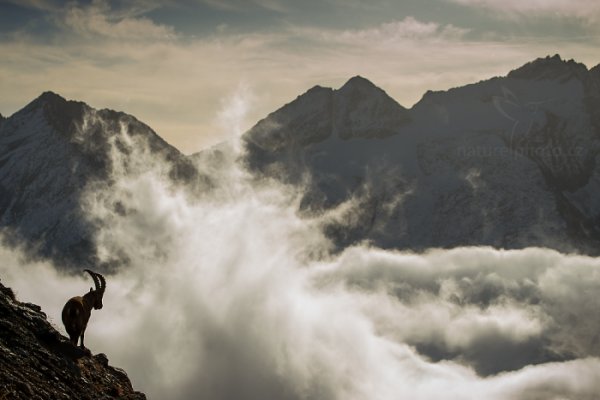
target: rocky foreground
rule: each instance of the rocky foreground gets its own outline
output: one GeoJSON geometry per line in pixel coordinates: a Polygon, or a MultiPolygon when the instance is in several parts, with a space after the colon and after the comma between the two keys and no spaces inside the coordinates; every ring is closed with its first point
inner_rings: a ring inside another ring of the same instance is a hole
{"type": "Polygon", "coordinates": [[[17,301],[11,289],[0,284],[0,399],[75,399],[79,400],[92,399],[127,399],[131,400],[146,399],[144,394],[133,390],[131,383],[125,371],[108,365],[108,360],[105,354],[90,355],[71,345],[68,340],[53,328],[47,320],[46,316],[37,305],[17,301]]]}

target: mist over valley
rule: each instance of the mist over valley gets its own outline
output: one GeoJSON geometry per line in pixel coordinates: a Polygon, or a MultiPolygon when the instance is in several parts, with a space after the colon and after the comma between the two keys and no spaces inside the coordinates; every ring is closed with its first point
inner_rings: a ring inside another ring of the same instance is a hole
{"type": "Polygon", "coordinates": [[[95,353],[107,353],[112,363],[126,370],[135,388],[151,398],[198,399],[433,399],[594,399],[600,391],[599,311],[600,263],[597,257],[600,239],[600,69],[550,55],[533,61],[503,76],[446,91],[428,92],[412,108],[405,108],[365,77],[354,77],[338,89],[314,87],[258,122],[250,130],[196,154],[185,155],[136,118],[122,112],[99,110],[48,91],[14,114],[0,120],[0,223],[2,230],[0,278],[21,300],[39,304],[60,332],[60,312],[68,296],[84,292],[91,282],[79,271],[93,267],[107,276],[103,308],[92,313],[85,344],[95,353]]]}

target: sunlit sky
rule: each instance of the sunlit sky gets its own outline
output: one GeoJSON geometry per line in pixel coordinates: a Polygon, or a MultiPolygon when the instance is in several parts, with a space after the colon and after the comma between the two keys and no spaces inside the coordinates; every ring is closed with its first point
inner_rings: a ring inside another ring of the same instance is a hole
{"type": "Polygon", "coordinates": [[[164,138],[185,153],[192,153],[247,129],[260,119],[315,85],[339,87],[352,76],[361,75],[371,80],[406,107],[411,107],[428,90],[442,90],[500,75],[538,57],[555,54],[584,63],[590,68],[600,63],[600,1],[594,0],[320,0],[176,0],[98,1],[0,0],[0,113],[8,117],[46,90],[52,90],[67,98],[84,101],[96,108],[111,108],[132,114],[152,127],[164,138]]]}

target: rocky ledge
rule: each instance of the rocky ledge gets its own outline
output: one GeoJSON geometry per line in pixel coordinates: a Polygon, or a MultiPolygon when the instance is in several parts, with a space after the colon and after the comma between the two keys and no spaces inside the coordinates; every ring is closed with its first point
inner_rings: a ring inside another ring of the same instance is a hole
{"type": "Polygon", "coordinates": [[[20,302],[16,300],[13,291],[0,283],[0,399],[76,399],[80,400],[95,399],[121,399],[136,400],[147,399],[144,394],[133,390],[131,383],[125,371],[108,365],[108,360],[105,354],[91,355],[74,346],[50,325],[40,307],[34,304],[20,302]]]}

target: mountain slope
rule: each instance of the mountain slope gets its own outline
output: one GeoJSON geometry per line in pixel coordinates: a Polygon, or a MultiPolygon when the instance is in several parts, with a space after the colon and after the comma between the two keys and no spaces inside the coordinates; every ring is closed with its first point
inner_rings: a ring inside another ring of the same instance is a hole
{"type": "Polygon", "coordinates": [[[141,400],[146,398],[144,394],[134,391],[126,374],[123,370],[109,366],[105,354],[89,356],[73,346],[49,324],[44,314],[37,305],[17,301],[11,290],[0,283],[0,398],[5,399],[25,400],[42,399],[117,399],[141,400]]]}
{"type": "Polygon", "coordinates": [[[0,126],[0,226],[5,228],[4,238],[12,243],[23,243],[40,256],[52,258],[60,264],[95,263],[93,239],[97,221],[91,221],[86,218],[81,199],[84,189],[93,183],[110,185],[114,167],[112,159],[115,152],[120,153],[126,165],[133,146],[147,146],[148,152],[154,155],[157,162],[168,163],[169,175],[176,181],[195,181],[198,177],[197,169],[179,151],[169,145],[148,127],[131,116],[110,110],[96,110],[81,102],[69,101],[51,92],[47,92],[4,121],[0,126]]]}
{"type": "MultiPolygon", "coordinates": [[[[357,83],[351,80],[341,89],[313,89],[270,115],[245,134],[247,166],[257,173],[275,176],[285,181],[307,185],[308,191],[303,203],[303,212],[319,213],[350,201],[352,207],[336,215],[325,228],[341,247],[364,239],[383,247],[418,249],[467,245],[491,245],[503,248],[545,246],[561,250],[597,254],[600,247],[600,192],[599,66],[589,70],[584,65],[555,56],[536,60],[502,77],[442,92],[429,92],[410,110],[390,106],[390,100],[382,101],[381,90],[346,91],[357,83]],[[362,104],[348,120],[347,110],[338,104],[362,104]],[[336,120],[360,121],[346,126],[360,126],[360,135],[336,120]],[[336,98],[335,102],[324,101],[325,92],[336,98]]],[[[362,87],[374,86],[361,80],[362,87]]]]}
{"type": "MultiPolygon", "coordinates": [[[[246,146],[251,147],[251,151],[267,158],[274,154],[275,160],[282,152],[292,158],[300,152],[295,150],[315,143],[319,143],[331,137],[347,140],[355,138],[381,138],[393,135],[410,119],[407,110],[398,104],[382,90],[360,76],[356,76],[348,81],[341,89],[337,90],[316,86],[259,122],[246,135],[246,146]]],[[[252,166],[259,169],[265,164],[263,160],[252,166]]],[[[251,163],[255,158],[248,159],[251,163]]]]}

